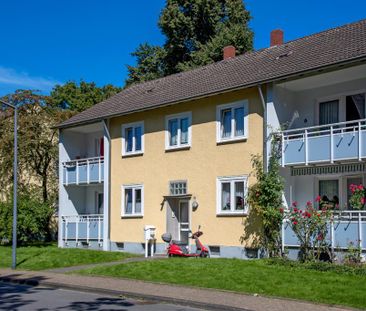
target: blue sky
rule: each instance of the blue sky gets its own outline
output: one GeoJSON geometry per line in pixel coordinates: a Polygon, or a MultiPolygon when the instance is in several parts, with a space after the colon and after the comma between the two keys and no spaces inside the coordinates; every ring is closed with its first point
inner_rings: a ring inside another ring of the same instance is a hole
{"type": "MultiPolygon", "coordinates": [[[[126,77],[126,64],[133,64],[134,60],[130,55],[141,42],[148,42],[154,44],[162,44],[164,39],[157,26],[159,14],[165,4],[165,0],[31,0],[5,0],[0,2],[0,33],[1,37],[0,60],[0,96],[21,88],[39,89],[46,93],[57,83],[61,83],[71,80],[78,81],[82,79],[102,85],[110,83],[122,86],[126,77]]],[[[269,34],[272,29],[280,28],[284,30],[286,41],[333,27],[366,18],[366,0],[311,0],[305,1],[283,0],[272,1],[256,0],[247,0],[245,3],[253,18],[250,24],[255,33],[255,49],[267,47],[269,42],[269,34]]]]}

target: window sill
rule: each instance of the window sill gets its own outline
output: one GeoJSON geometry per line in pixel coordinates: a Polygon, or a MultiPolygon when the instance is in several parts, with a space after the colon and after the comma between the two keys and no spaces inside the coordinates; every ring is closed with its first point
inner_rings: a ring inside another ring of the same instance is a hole
{"type": "Polygon", "coordinates": [[[239,137],[225,139],[217,140],[217,145],[227,144],[240,142],[247,141],[248,137],[246,136],[243,136],[239,137]]]}
{"type": "Polygon", "coordinates": [[[248,211],[241,211],[239,212],[221,212],[216,214],[217,217],[239,217],[248,216],[248,211]]]}
{"type": "Polygon", "coordinates": [[[144,152],[133,152],[129,153],[126,153],[122,154],[122,158],[126,158],[138,156],[143,156],[144,152]]]}
{"type": "Polygon", "coordinates": [[[167,152],[171,152],[183,150],[188,150],[192,147],[189,145],[184,145],[184,146],[168,147],[165,148],[166,153],[167,152]]]}
{"type": "Polygon", "coordinates": [[[143,215],[141,214],[135,214],[131,215],[122,215],[121,218],[124,219],[124,218],[127,219],[139,218],[143,218],[143,215]]]}

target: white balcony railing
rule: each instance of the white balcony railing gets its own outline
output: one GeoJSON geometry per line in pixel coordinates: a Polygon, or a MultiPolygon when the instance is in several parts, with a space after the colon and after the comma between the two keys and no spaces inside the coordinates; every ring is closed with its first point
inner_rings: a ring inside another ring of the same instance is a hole
{"type": "Polygon", "coordinates": [[[360,161],[366,157],[366,119],[338,123],[297,129],[288,130],[281,132],[282,144],[282,166],[291,165],[307,165],[311,163],[332,163],[343,160],[356,160],[360,161]]]}
{"type": "MultiPolygon", "coordinates": [[[[344,211],[334,211],[331,220],[328,224],[328,233],[326,237],[330,247],[332,250],[343,249],[348,249],[351,243],[355,246],[359,246],[362,250],[366,250],[366,210],[357,211],[359,210],[346,210],[344,211]]],[[[299,247],[299,242],[296,236],[292,230],[289,219],[285,218],[282,227],[282,248],[289,247],[299,247]]]]}
{"type": "Polygon", "coordinates": [[[103,214],[94,214],[92,215],[75,215],[61,216],[61,232],[60,232],[62,239],[65,243],[72,241],[76,243],[83,242],[89,243],[91,241],[95,241],[101,244],[103,240],[103,214]]]}
{"type": "Polygon", "coordinates": [[[63,167],[63,184],[68,185],[77,184],[75,185],[83,184],[98,183],[102,183],[104,179],[104,157],[92,157],[94,158],[89,158],[73,160],[62,163],[63,167]]]}

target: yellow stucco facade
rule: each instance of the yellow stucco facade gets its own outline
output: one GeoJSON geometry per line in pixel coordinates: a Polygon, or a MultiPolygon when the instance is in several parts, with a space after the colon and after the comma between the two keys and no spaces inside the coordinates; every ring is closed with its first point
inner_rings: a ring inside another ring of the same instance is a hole
{"type": "MultiPolygon", "coordinates": [[[[247,220],[247,216],[220,216],[216,215],[217,177],[225,176],[248,175],[252,172],[251,161],[251,154],[261,154],[263,150],[263,110],[257,88],[252,88],[213,96],[201,99],[143,112],[136,113],[111,119],[110,123],[111,145],[111,209],[110,238],[112,242],[124,242],[143,243],[143,229],[145,225],[154,225],[157,229],[157,243],[162,243],[161,236],[166,230],[166,203],[163,204],[163,196],[169,194],[169,182],[175,180],[187,180],[188,192],[199,202],[199,207],[194,211],[190,208],[191,229],[195,230],[201,224],[203,233],[202,242],[207,245],[242,246],[241,238],[244,234],[247,220]],[[249,112],[248,121],[249,131],[248,138],[244,141],[221,144],[216,143],[216,106],[244,99],[249,101],[249,112]],[[182,112],[192,112],[192,140],[191,147],[187,150],[165,151],[165,116],[182,112]],[[144,188],[144,216],[139,218],[122,218],[121,213],[121,208],[122,185],[143,184],[144,188]],[[122,146],[121,129],[123,124],[144,121],[144,151],[143,155],[123,157],[121,151],[122,146]]],[[[254,176],[249,176],[249,185],[254,182],[254,176]]]]}

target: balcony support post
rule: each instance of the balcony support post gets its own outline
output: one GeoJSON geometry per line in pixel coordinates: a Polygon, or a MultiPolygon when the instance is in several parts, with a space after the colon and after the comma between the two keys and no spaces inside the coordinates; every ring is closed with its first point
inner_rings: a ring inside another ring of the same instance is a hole
{"type": "Polygon", "coordinates": [[[362,136],[361,127],[361,123],[359,120],[358,125],[358,160],[361,161],[362,159],[362,136]]]}
{"type": "Polygon", "coordinates": [[[361,250],[362,248],[362,220],[361,211],[358,211],[358,243],[361,250]]]}
{"type": "Polygon", "coordinates": [[[334,139],[333,130],[333,126],[331,126],[330,129],[330,161],[333,165],[334,161],[334,139]]]}
{"type": "Polygon", "coordinates": [[[282,131],[281,136],[281,163],[283,168],[285,165],[285,153],[284,151],[285,147],[285,143],[284,134],[282,131]]]}
{"type": "Polygon", "coordinates": [[[76,219],[76,229],[75,236],[76,246],[78,246],[79,229],[79,222],[80,220],[78,216],[76,219]]]}
{"type": "Polygon", "coordinates": [[[282,255],[284,254],[285,250],[285,220],[282,220],[281,233],[281,249],[282,255]]]}
{"type": "Polygon", "coordinates": [[[89,158],[87,161],[87,184],[91,183],[90,182],[90,167],[89,158]]]}
{"type": "Polygon", "coordinates": [[[89,245],[90,233],[90,219],[88,215],[87,217],[87,242],[89,245]]]}
{"type": "Polygon", "coordinates": [[[101,158],[99,158],[98,163],[98,175],[99,183],[101,183],[101,158]]]}
{"type": "Polygon", "coordinates": [[[330,229],[331,246],[331,251],[332,255],[334,254],[335,240],[334,222],[334,214],[333,214],[331,219],[330,222],[330,227],[331,231],[330,229]]]}
{"type": "Polygon", "coordinates": [[[305,165],[308,165],[308,131],[309,130],[305,129],[304,133],[304,137],[305,153],[305,165]]]}
{"type": "Polygon", "coordinates": [[[79,163],[80,162],[76,161],[76,184],[79,185],[79,163]]]}

